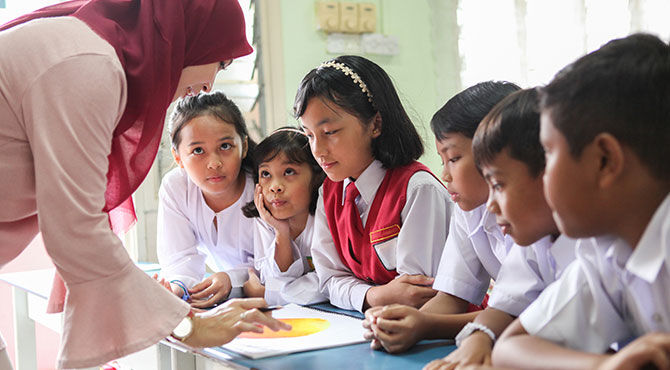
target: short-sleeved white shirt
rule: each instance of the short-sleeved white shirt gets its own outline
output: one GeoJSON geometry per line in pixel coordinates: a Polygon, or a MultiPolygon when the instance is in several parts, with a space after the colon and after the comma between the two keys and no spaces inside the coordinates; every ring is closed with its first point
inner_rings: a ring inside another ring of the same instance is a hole
{"type": "Polygon", "coordinates": [[[557,279],[565,269],[575,258],[575,252],[577,240],[561,235],[552,243],[551,236],[547,236],[527,247],[523,247],[516,245],[512,248],[503,263],[497,277],[495,285],[489,297],[488,306],[505,312],[516,317],[536,299],[543,290],[557,279]]]}
{"type": "MultiPolygon", "coordinates": [[[[402,225],[398,236],[385,243],[384,264],[395,268],[399,275],[410,274],[435,275],[449,229],[451,206],[448,193],[443,185],[432,175],[424,171],[418,171],[410,177],[407,188],[406,203],[401,212],[402,225]]],[[[328,226],[324,208],[323,187],[320,187],[315,217],[315,227],[312,252],[315,266],[319,279],[321,291],[328,296],[332,304],[341,308],[362,311],[367,290],[373,286],[369,282],[358,279],[342,261],[336,248],[328,226]]],[[[367,219],[370,208],[386,172],[380,161],[374,160],[354,182],[360,194],[355,201],[364,226],[367,219]]],[[[343,194],[350,180],[346,179],[343,188],[343,194]]]]}
{"type": "Polygon", "coordinates": [[[200,282],[205,276],[205,264],[215,271],[226,271],[230,277],[233,287],[241,287],[248,278],[247,267],[253,267],[253,231],[255,220],[244,216],[241,208],[249,202],[253,201],[254,185],[251,175],[246,175],[243,193],[237,201],[226,209],[216,213],[207,205],[201,190],[188,176],[182,168],[175,168],[164,176],[159,192],[157,251],[163,277],[180,280],[190,287],[200,282]],[[216,216],[217,227],[213,225],[216,216]]]}
{"type": "Polygon", "coordinates": [[[481,303],[489,287],[491,280],[497,277],[503,261],[514,244],[511,238],[504,235],[495,220],[495,216],[486,209],[486,205],[482,205],[470,211],[464,211],[458,207],[454,207],[449,234],[447,238],[433,288],[455,296],[475,304],[481,303]]]}
{"type": "Polygon", "coordinates": [[[288,303],[294,303],[303,305],[321,302],[328,300],[319,290],[318,279],[312,263],[311,248],[314,226],[314,216],[309,215],[304,230],[291,242],[291,246],[295,260],[286,271],[282,272],[275,261],[276,234],[273,228],[260,218],[256,219],[254,226],[254,266],[260,273],[261,280],[265,286],[265,299],[269,305],[282,305],[288,303]]]}
{"type": "Polygon", "coordinates": [[[580,244],[576,253],[576,261],[568,267],[559,280],[546,289],[540,296],[520,317],[521,322],[527,332],[567,347],[595,353],[603,352],[613,343],[627,340],[655,331],[670,332],[670,212],[670,194],[658,208],[644,232],[635,250],[622,240],[605,237],[596,238],[592,243],[580,244]]]}

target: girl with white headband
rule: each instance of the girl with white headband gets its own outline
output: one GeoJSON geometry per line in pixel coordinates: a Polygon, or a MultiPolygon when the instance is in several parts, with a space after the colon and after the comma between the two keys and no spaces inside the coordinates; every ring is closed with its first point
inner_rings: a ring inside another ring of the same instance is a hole
{"type": "Polygon", "coordinates": [[[312,153],[328,177],[319,191],[315,219],[315,226],[312,253],[322,292],[329,296],[331,303],[342,308],[363,311],[369,307],[398,303],[419,307],[435,295],[432,285],[447,235],[450,216],[449,193],[427,167],[416,161],[423,153],[423,143],[404,109],[387,73],[372,61],[356,56],[341,56],[310,71],[301,82],[294,102],[294,114],[308,137],[312,153]]]}

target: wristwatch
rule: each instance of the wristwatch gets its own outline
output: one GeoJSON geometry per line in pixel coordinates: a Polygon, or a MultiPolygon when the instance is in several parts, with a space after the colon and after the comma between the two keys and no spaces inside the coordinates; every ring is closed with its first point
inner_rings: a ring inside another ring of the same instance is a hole
{"type": "Polygon", "coordinates": [[[194,328],[193,319],[194,315],[193,311],[189,311],[189,312],[185,318],[181,320],[181,321],[173,330],[171,334],[172,337],[182,342],[188,337],[192,334],[194,328]]]}
{"type": "Polygon", "coordinates": [[[494,344],[496,340],[496,337],[492,330],[491,330],[486,326],[482,324],[473,322],[468,322],[463,328],[457,335],[455,338],[456,347],[460,347],[462,341],[471,335],[475,331],[480,331],[484,333],[489,336],[494,344]]]}

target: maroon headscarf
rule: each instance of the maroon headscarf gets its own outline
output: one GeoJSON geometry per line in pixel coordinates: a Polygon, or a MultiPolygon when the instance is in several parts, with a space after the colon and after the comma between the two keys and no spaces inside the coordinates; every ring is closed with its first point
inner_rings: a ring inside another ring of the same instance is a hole
{"type": "MultiPolygon", "coordinates": [[[[113,46],[125,71],[128,92],[125,110],[113,134],[107,179],[104,211],[109,213],[110,226],[116,233],[127,230],[136,220],[131,196],[147,175],[154,160],[159,146],[167,109],[175,93],[183,67],[220,62],[249,54],[252,50],[246,39],[244,17],[237,0],[74,0],[41,9],[16,19],[0,27],[0,31],[34,19],[70,15],[81,19],[99,35],[113,46]]],[[[49,302],[48,312],[62,312],[66,289],[60,277],[56,274],[49,302]]]]}
{"type": "Polygon", "coordinates": [[[114,132],[107,176],[108,182],[105,196],[106,204],[104,210],[110,214],[110,223],[115,232],[126,231],[136,219],[131,196],[146,176],[155,158],[160,141],[167,109],[174,95],[183,68],[232,59],[251,53],[252,49],[246,38],[243,14],[237,0],[75,0],[47,7],[23,16],[0,27],[3,30],[36,18],[71,15],[84,21],[99,35],[114,47],[126,74],[128,91],[127,104],[122,117],[114,132]]]}

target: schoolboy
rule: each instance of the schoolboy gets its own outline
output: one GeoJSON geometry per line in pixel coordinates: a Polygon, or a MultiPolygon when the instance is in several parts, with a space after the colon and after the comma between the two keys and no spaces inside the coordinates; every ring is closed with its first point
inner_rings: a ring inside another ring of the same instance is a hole
{"type": "Polygon", "coordinates": [[[482,310],[479,306],[484,299],[491,280],[496,278],[503,260],[513,244],[511,238],[505,238],[495,222],[495,216],[488,212],[485,205],[488,194],[488,185],[475,166],[472,154],[472,138],[479,124],[489,111],[507,95],[520,89],[517,85],[504,81],[485,81],[467,88],[448,100],[434,115],[431,121],[431,128],[435,135],[437,151],[443,162],[442,179],[455,205],[450,222],[449,231],[433,286],[439,292],[419,310],[408,305],[395,305],[374,307],[366,311],[366,319],[362,324],[366,328],[365,337],[372,340],[371,345],[373,349],[383,348],[392,353],[404,351],[421,339],[452,338],[470,321],[478,314],[472,310],[482,310]]]}
{"type": "Polygon", "coordinates": [[[651,364],[659,368],[670,368],[670,213],[670,51],[670,47],[654,35],[637,34],[614,40],[563,69],[541,92],[541,141],[546,153],[545,192],[560,230],[571,238],[611,234],[619,239],[608,247],[587,246],[578,248],[576,260],[556,283],[549,287],[505,332],[494,349],[493,364],[521,368],[616,368],[625,364],[627,368],[638,368],[651,364]],[[603,354],[612,343],[624,341],[639,337],[614,355],[603,354]]]}
{"type": "Polygon", "coordinates": [[[490,191],[487,203],[488,210],[496,216],[496,222],[505,234],[511,236],[515,243],[502,265],[489,300],[489,307],[477,315],[473,323],[466,325],[456,338],[458,349],[442,360],[434,362],[433,366],[446,363],[463,365],[489,363],[493,344],[502,331],[530,304],[535,300],[546,286],[555,281],[574,258],[575,240],[560,235],[543,193],[544,152],[539,142],[539,128],[538,97],[536,89],[526,89],[511,94],[494,107],[478,127],[473,139],[473,151],[475,163],[488,183],[490,191]]]}

